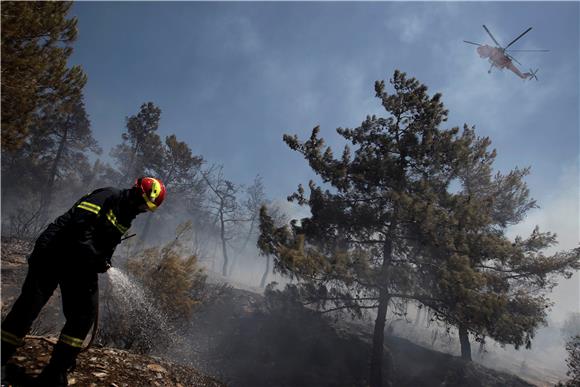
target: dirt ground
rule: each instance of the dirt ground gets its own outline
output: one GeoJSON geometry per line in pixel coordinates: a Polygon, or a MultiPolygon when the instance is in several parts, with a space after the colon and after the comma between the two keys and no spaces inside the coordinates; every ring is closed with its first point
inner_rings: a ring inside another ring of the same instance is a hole
{"type": "MultiPolygon", "coordinates": [[[[153,386],[157,387],[164,386],[184,387],[188,386],[203,387],[221,387],[225,385],[190,368],[170,363],[161,359],[133,354],[119,349],[91,347],[79,356],[76,368],[69,374],[68,381],[70,386],[93,387],[101,386],[116,387],[153,386]]],[[[25,340],[25,345],[18,350],[11,362],[25,369],[26,375],[30,379],[38,375],[49,361],[52,350],[52,346],[56,339],[30,338],[25,340]]]]}
{"type": "MultiPolygon", "coordinates": [[[[76,368],[69,375],[69,386],[91,387],[104,386],[110,387],[163,386],[187,387],[191,386],[208,387],[219,387],[224,385],[216,380],[206,376],[191,368],[175,364],[158,358],[134,354],[120,349],[92,347],[79,355],[76,368]]],[[[40,320],[51,321],[54,329],[45,324],[33,326],[32,332],[33,338],[27,338],[24,345],[8,363],[22,368],[24,373],[14,387],[27,385],[33,378],[39,374],[49,361],[53,344],[57,342],[55,337],[43,337],[50,332],[57,332],[62,323],[62,315],[60,311],[60,297],[58,290],[51,299],[48,306],[43,309],[44,316],[40,320]]],[[[3,318],[18,295],[27,270],[26,257],[32,250],[32,244],[16,240],[2,240],[1,251],[1,297],[2,316],[3,318]]]]}

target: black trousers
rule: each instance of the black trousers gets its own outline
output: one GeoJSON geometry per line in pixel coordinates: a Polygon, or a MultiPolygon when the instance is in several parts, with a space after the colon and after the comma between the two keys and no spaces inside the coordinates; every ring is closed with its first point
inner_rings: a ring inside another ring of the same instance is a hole
{"type": "MultiPolygon", "coordinates": [[[[98,304],[98,274],[83,262],[83,257],[71,257],[67,254],[60,254],[54,250],[49,251],[35,248],[28,261],[29,265],[28,272],[23,285],[21,293],[8,314],[2,324],[2,338],[3,350],[13,351],[17,345],[19,340],[27,334],[42,308],[50,298],[57,286],[61,288],[63,310],[66,320],[56,349],[63,348],[53,354],[53,359],[66,364],[62,366],[69,366],[81,349],[83,341],[87,335],[94,321],[98,304]]],[[[3,363],[5,357],[3,352],[3,363]]]]}

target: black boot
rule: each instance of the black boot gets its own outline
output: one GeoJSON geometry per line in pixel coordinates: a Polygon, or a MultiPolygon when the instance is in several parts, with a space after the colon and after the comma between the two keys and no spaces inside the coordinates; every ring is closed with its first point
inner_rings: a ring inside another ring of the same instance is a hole
{"type": "Polygon", "coordinates": [[[10,386],[28,386],[32,380],[30,376],[26,374],[25,369],[17,364],[10,363],[2,367],[2,379],[1,387],[10,386]]]}
{"type": "Polygon", "coordinates": [[[2,341],[1,352],[1,378],[2,386],[9,385],[16,383],[20,383],[26,375],[23,368],[13,363],[7,364],[12,357],[16,351],[18,347],[8,342],[2,341]]]}
{"type": "Polygon", "coordinates": [[[9,359],[13,356],[16,351],[17,347],[11,344],[4,342],[2,342],[1,351],[1,365],[4,366],[6,365],[9,359]]]}
{"type": "Polygon", "coordinates": [[[51,363],[52,364],[47,365],[40,375],[34,380],[33,387],[64,387],[68,386],[68,382],[67,375],[68,369],[57,366],[51,363]]]}
{"type": "Polygon", "coordinates": [[[59,387],[68,386],[67,373],[75,367],[76,363],[76,358],[80,352],[80,348],[76,348],[60,342],[55,345],[51,359],[49,363],[35,381],[35,387],[59,387]]]}

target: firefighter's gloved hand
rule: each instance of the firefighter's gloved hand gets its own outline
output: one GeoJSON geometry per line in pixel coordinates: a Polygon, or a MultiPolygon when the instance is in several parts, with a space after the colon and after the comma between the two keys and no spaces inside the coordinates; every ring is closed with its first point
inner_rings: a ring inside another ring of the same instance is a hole
{"type": "Polygon", "coordinates": [[[99,260],[98,263],[95,268],[98,273],[104,273],[109,269],[112,267],[111,262],[110,260],[106,259],[101,259],[103,260],[99,260]]]}

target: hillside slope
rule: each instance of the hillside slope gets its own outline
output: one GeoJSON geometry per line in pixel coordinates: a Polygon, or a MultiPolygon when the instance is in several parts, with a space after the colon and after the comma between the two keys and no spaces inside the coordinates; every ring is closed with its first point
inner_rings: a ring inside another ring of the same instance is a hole
{"type": "MultiPolygon", "coordinates": [[[[89,386],[221,386],[220,382],[201,374],[210,375],[233,387],[366,386],[372,331],[362,324],[353,324],[339,319],[333,322],[304,307],[282,292],[268,292],[264,295],[252,291],[230,288],[218,301],[199,306],[190,325],[180,332],[184,344],[175,352],[165,352],[163,358],[137,355],[120,349],[94,347],[80,355],[77,368],[70,376],[70,385],[89,386]],[[176,364],[194,364],[193,368],[176,364]]],[[[534,386],[513,375],[492,370],[475,363],[467,363],[459,358],[422,347],[402,338],[387,335],[386,343],[391,353],[392,362],[384,361],[385,373],[391,368],[395,387],[528,387],[534,386]]],[[[4,314],[18,292],[26,270],[25,257],[31,246],[17,242],[2,243],[2,313],[4,314]]],[[[25,367],[29,375],[37,375],[49,359],[50,344],[43,339],[27,340],[26,346],[20,349],[13,361],[25,367]]],[[[47,331],[39,328],[33,334],[43,335],[59,330],[60,324],[56,322],[60,309],[60,300],[54,296],[42,317],[54,327],[47,331]]]]}
{"type": "MultiPolygon", "coordinates": [[[[68,375],[69,385],[78,386],[105,386],[130,387],[139,386],[212,387],[223,387],[223,384],[192,369],[184,366],[174,364],[163,359],[139,355],[118,349],[93,347],[79,355],[76,368],[68,375]]],[[[52,341],[56,343],[56,339],[29,338],[25,340],[25,345],[19,349],[9,364],[16,365],[24,369],[26,375],[23,380],[30,379],[39,374],[49,361],[52,350],[52,341]]]]}

